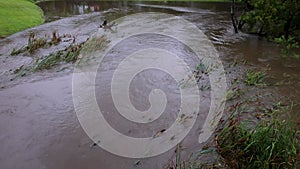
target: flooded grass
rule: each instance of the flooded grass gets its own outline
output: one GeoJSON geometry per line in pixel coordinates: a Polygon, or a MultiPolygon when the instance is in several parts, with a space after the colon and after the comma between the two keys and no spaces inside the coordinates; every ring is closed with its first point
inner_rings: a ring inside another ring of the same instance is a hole
{"type": "Polygon", "coordinates": [[[74,44],[69,47],[63,51],[59,51],[51,54],[43,58],[36,61],[32,69],[32,71],[39,71],[52,68],[62,62],[69,63],[75,63],[77,60],[83,44],[85,43],[80,43],[82,44],[74,44]]]}
{"type": "Polygon", "coordinates": [[[239,99],[241,96],[242,94],[243,96],[244,92],[242,89],[238,88],[234,88],[229,90],[228,90],[226,94],[226,101],[231,101],[237,99],[239,99]]]}
{"type": "Polygon", "coordinates": [[[266,72],[264,71],[256,71],[250,70],[252,71],[248,71],[246,74],[245,81],[244,81],[246,85],[253,86],[260,86],[265,85],[263,81],[266,77],[266,72]]]}
{"type": "MultiPolygon", "coordinates": [[[[28,55],[32,54],[39,49],[44,48],[48,48],[52,46],[53,45],[57,45],[61,42],[63,38],[69,38],[69,42],[70,41],[72,36],[67,34],[60,36],[59,35],[56,31],[52,31],[52,36],[50,40],[47,39],[47,35],[46,35],[43,37],[36,37],[36,34],[33,32],[31,32],[29,36],[27,45],[24,46],[19,49],[13,49],[11,53],[12,56],[21,54],[28,55]]],[[[73,37],[73,43],[75,42],[75,37],[73,37]]]]}
{"type": "Polygon", "coordinates": [[[52,67],[56,65],[60,62],[61,58],[62,53],[63,54],[60,50],[59,52],[51,54],[50,55],[45,57],[44,59],[38,60],[36,62],[34,68],[33,66],[33,71],[37,71],[46,69],[50,69],[52,67]]]}
{"type": "Polygon", "coordinates": [[[274,117],[270,119],[261,120],[256,125],[250,124],[240,118],[239,115],[233,115],[228,121],[218,135],[216,139],[218,151],[222,158],[225,164],[229,168],[259,168],[263,169],[276,168],[296,168],[296,159],[298,142],[297,137],[299,134],[296,129],[294,121],[288,120],[281,120],[281,118],[274,117]]]}
{"type": "Polygon", "coordinates": [[[40,38],[36,37],[35,33],[30,33],[28,40],[28,44],[23,47],[19,49],[15,50],[14,48],[10,55],[17,55],[21,54],[28,55],[32,56],[33,53],[39,49],[44,48],[48,48],[52,46],[53,45],[57,45],[62,42],[67,42],[72,41],[72,43],[67,47],[63,50],[59,50],[52,53],[48,55],[43,57],[39,57],[39,58],[35,60],[33,65],[27,67],[23,65],[17,69],[12,73],[17,74],[17,77],[21,76],[25,76],[28,72],[41,71],[41,70],[50,69],[55,66],[60,64],[61,63],[75,63],[77,60],[80,52],[82,48],[86,41],[79,44],[76,43],[76,37],[71,35],[65,34],[61,36],[55,31],[53,31],[50,40],[46,38],[47,36],[40,38]]]}
{"type": "Polygon", "coordinates": [[[290,36],[287,38],[283,36],[282,36],[278,38],[277,39],[276,37],[274,41],[280,45],[282,49],[281,50],[282,57],[286,58],[287,57],[291,57],[300,58],[300,55],[293,51],[293,50],[298,49],[299,49],[299,42],[297,42],[297,41],[294,37],[290,36]]]}
{"type": "Polygon", "coordinates": [[[34,53],[34,51],[35,51],[40,48],[44,48],[47,44],[47,39],[45,38],[36,38],[35,39],[34,34],[31,34],[28,40],[28,42],[27,46],[25,46],[19,49],[13,49],[13,52],[12,50],[11,55],[18,55],[22,53],[25,53],[23,54],[28,55],[34,53]]]}

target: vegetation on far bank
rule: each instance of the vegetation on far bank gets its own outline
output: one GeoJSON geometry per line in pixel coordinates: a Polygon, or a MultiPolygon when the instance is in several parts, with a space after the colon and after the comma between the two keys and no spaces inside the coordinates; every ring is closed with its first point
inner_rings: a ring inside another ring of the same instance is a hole
{"type": "Polygon", "coordinates": [[[289,56],[300,57],[299,54],[290,51],[294,49],[299,48],[299,43],[296,41],[300,41],[300,5],[298,1],[292,0],[284,0],[286,1],[278,0],[232,0],[231,15],[232,22],[236,33],[240,30],[249,33],[253,33],[262,36],[266,37],[270,40],[276,42],[282,46],[282,53],[284,57],[289,56]],[[242,9],[240,5],[236,5],[235,2],[242,2],[242,9]]]}
{"type": "Polygon", "coordinates": [[[36,5],[30,1],[28,0],[12,0],[6,1],[2,0],[4,1],[0,1],[0,37],[4,37],[20,31],[31,27],[36,26],[44,22],[43,13],[41,9],[36,5]]]}

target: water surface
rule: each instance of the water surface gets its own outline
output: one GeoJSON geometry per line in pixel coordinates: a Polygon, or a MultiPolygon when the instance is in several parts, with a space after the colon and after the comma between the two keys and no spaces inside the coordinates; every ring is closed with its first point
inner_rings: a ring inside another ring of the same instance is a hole
{"type": "MultiPolygon", "coordinates": [[[[5,169],[24,168],[52,168],[61,169],[72,168],[85,169],[103,168],[107,169],[126,168],[161,168],[175,157],[174,149],[159,156],[147,159],[128,159],[117,156],[103,150],[94,144],[81,127],[78,121],[74,110],[72,98],[72,70],[70,66],[63,71],[56,67],[51,70],[36,73],[10,81],[11,73],[10,69],[32,61],[31,57],[21,56],[8,57],[9,52],[15,47],[26,43],[28,32],[25,31],[7,38],[0,41],[1,71],[0,110],[0,166],[5,169]]],[[[212,41],[219,53],[224,65],[229,79],[233,79],[243,75],[244,71],[250,69],[266,70],[268,74],[268,82],[272,84],[280,82],[285,85],[263,87],[259,91],[269,91],[273,97],[265,100],[267,101],[283,100],[288,103],[292,102],[299,103],[300,99],[300,61],[295,59],[281,59],[280,50],[277,45],[257,37],[242,33],[234,34],[231,24],[230,15],[230,5],[226,3],[215,3],[179,2],[175,3],[159,2],[155,3],[129,2],[59,1],[47,1],[38,4],[44,11],[48,25],[41,26],[33,29],[40,35],[56,30],[62,33],[70,33],[78,35],[79,39],[83,41],[96,32],[100,23],[105,19],[110,21],[128,14],[140,12],[161,12],[173,14],[184,18],[198,26],[208,37],[212,41]],[[245,65],[240,63],[244,60],[249,62],[245,65]],[[234,62],[238,62],[238,66],[232,66],[234,62]]],[[[148,70],[137,75],[131,86],[132,93],[131,98],[132,103],[138,110],[145,110],[149,107],[148,96],[151,89],[159,87],[167,93],[168,101],[167,112],[154,126],[146,125],[142,127],[124,120],[121,116],[115,113],[105,114],[105,116],[118,131],[133,137],[147,137],[153,135],[157,130],[168,127],[177,116],[178,104],[180,100],[178,96],[179,90],[174,80],[168,74],[154,70],[148,70]],[[148,131],[143,133],[142,129],[148,131]]],[[[106,69],[100,70],[96,92],[107,97],[97,98],[107,112],[115,112],[109,95],[110,87],[106,85],[117,61],[118,55],[112,53],[110,58],[104,61],[106,69]]],[[[161,39],[157,40],[152,39],[156,45],[169,47],[175,54],[184,55],[189,62],[191,67],[196,67],[198,60],[193,58],[187,48],[169,39],[161,39]]],[[[186,139],[182,142],[182,146],[186,148],[186,153],[197,152],[200,146],[197,141],[202,124],[201,119],[194,127],[186,139]]],[[[150,37],[134,37],[116,47],[116,50],[123,50],[134,51],[141,48],[136,44],[140,41],[147,41],[150,37]]],[[[210,102],[210,92],[204,90],[201,105],[207,105],[202,111],[207,113],[210,102]]],[[[257,94],[255,88],[245,95],[250,96],[257,94]]],[[[214,160],[210,158],[206,160],[214,160]]]]}

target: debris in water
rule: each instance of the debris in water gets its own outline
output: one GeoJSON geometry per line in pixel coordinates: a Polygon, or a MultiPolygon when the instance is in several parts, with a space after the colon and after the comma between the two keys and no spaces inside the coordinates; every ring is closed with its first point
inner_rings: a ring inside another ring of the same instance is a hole
{"type": "Polygon", "coordinates": [[[170,138],[171,141],[175,139],[175,135],[170,138]]]}
{"type": "Polygon", "coordinates": [[[141,163],[140,159],[139,161],[138,159],[134,164],[135,166],[139,166],[141,163]]]}
{"type": "Polygon", "coordinates": [[[100,141],[96,141],[98,142],[96,144],[95,142],[90,145],[91,150],[92,149],[100,143],[100,141]]]}
{"type": "Polygon", "coordinates": [[[194,117],[192,116],[188,116],[184,114],[181,114],[178,120],[179,125],[180,124],[184,123],[187,119],[190,119],[194,117]]]}
{"type": "Polygon", "coordinates": [[[153,138],[157,138],[158,137],[166,131],[166,129],[163,129],[161,130],[155,134],[154,134],[153,138]]]}

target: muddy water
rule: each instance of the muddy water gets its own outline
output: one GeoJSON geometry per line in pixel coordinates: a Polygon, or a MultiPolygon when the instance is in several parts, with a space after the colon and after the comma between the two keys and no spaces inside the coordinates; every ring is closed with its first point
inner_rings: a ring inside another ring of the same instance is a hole
{"type": "MultiPolygon", "coordinates": [[[[62,169],[69,168],[88,169],[101,168],[105,169],[128,168],[144,168],[148,169],[161,168],[168,163],[168,159],[174,159],[175,155],[173,149],[159,156],[147,159],[135,159],[123,158],[112,154],[94,145],[93,141],[84,132],[77,119],[72,100],[72,69],[70,65],[61,72],[61,67],[56,67],[50,70],[31,74],[11,80],[13,76],[11,69],[17,69],[20,65],[32,62],[32,57],[26,56],[9,56],[10,51],[14,48],[26,43],[29,30],[8,37],[0,42],[1,87],[0,92],[0,168],[8,169],[19,168],[53,168],[62,169]]],[[[104,18],[112,20],[124,15],[137,12],[150,11],[164,12],[181,16],[197,25],[208,37],[212,41],[219,53],[230,80],[243,75],[243,71],[249,69],[267,70],[269,83],[274,84],[280,81],[283,85],[264,87],[260,91],[268,91],[278,98],[274,99],[290,102],[300,103],[300,61],[295,59],[280,59],[280,49],[275,45],[259,38],[241,33],[237,35],[233,33],[229,16],[229,4],[213,3],[143,3],[76,1],[60,1],[54,2],[50,1],[39,4],[44,11],[48,21],[54,21],[33,29],[40,36],[53,30],[58,30],[62,33],[70,32],[77,35],[82,42],[98,30],[97,26],[104,18]],[[240,64],[236,66],[232,66],[235,61],[249,61],[246,65],[240,64]]],[[[147,70],[137,75],[130,87],[133,92],[130,99],[135,107],[142,111],[149,108],[148,95],[152,88],[160,88],[167,93],[168,103],[165,114],[151,126],[142,126],[130,123],[115,113],[104,114],[109,123],[120,132],[132,137],[151,137],[157,131],[170,126],[177,116],[176,112],[180,100],[178,96],[179,90],[174,80],[167,74],[153,70],[147,70]]],[[[113,112],[114,108],[108,94],[110,89],[107,83],[106,75],[111,73],[113,67],[116,63],[116,59],[112,56],[105,60],[105,69],[99,71],[102,78],[97,78],[96,92],[107,97],[98,98],[98,102],[109,112],[113,112]]],[[[188,153],[199,151],[198,136],[203,124],[200,117],[196,124],[182,144],[188,153]]],[[[193,60],[187,49],[169,40],[163,41],[153,40],[157,46],[178,46],[172,51],[179,55],[187,55],[185,59],[190,59],[190,66],[195,67],[197,60],[193,60]]],[[[134,45],[128,45],[124,43],[117,47],[121,50],[134,51],[140,49],[134,45]]],[[[210,105],[209,91],[204,91],[201,105],[210,105]]],[[[33,58],[42,53],[63,48],[63,44],[55,49],[47,49],[39,51],[33,58]]],[[[140,37],[136,40],[131,39],[132,42],[147,41],[150,37],[140,37]]],[[[206,106],[200,111],[207,112],[210,107],[206,106]]]]}

